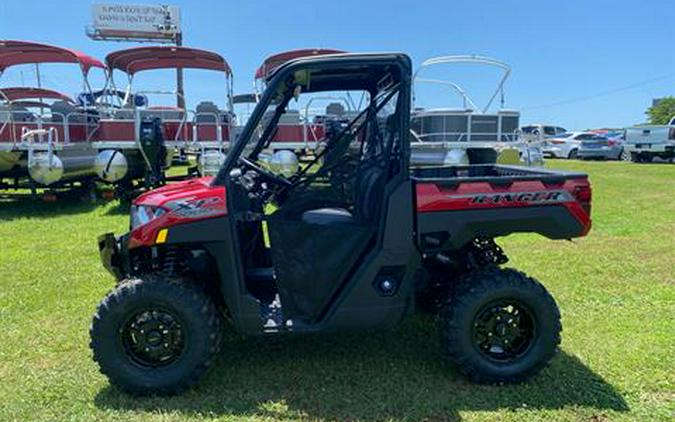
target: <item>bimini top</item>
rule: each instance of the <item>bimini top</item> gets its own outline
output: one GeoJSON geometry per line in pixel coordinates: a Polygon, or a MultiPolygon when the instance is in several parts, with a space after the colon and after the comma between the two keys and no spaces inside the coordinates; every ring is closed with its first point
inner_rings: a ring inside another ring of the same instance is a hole
{"type": "Polygon", "coordinates": [[[231,76],[231,68],[222,56],[212,52],[193,48],[172,46],[151,46],[132,48],[113,52],[107,55],[105,61],[110,70],[117,69],[131,75],[140,71],[160,69],[183,68],[204,69],[224,72],[231,76]]]}
{"type": "Polygon", "coordinates": [[[0,72],[11,66],[23,64],[46,63],[75,63],[79,64],[86,75],[91,67],[105,68],[104,64],[98,60],[81,52],[74,50],[53,46],[31,42],[7,40],[0,40],[0,72]]]}
{"type": "Polygon", "coordinates": [[[255,79],[260,79],[262,78],[267,79],[275,70],[283,64],[293,59],[310,56],[347,53],[346,51],[331,49],[321,49],[312,48],[308,49],[301,49],[288,51],[280,53],[267,57],[262,64],[256,71],[255,75],[255,79]]]}
{"type": "Polygon", "coordinates": [[[9,88],[0,88],[0,100],[5,99],[9,101],[13,101],[29,99],[54,99],[66,101],[72,103],[73,101],[69,96],[53,90],[41,88],[23,87],[11,87],[9,88]]]}

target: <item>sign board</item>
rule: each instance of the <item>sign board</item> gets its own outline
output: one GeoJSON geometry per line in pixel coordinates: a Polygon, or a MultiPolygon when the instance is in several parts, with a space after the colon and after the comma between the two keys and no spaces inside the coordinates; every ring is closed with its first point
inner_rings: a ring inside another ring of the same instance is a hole
{"type": "Polygon", "coordinates": [[[91,38],[104,40],[108,39],[147,40],[157,41],[162,40],[172,41],[181,33],[180,24],[180,9],[175,6],[153,5],[96,4],[92,4],[92,25],[86,31],[91,38]]]}

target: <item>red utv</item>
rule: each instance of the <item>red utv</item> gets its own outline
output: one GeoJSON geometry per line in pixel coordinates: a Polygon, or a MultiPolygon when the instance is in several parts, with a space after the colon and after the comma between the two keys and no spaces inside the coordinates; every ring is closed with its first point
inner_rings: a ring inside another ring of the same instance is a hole
{"type": "Polygon", "coordinates": [[[133,202],[130,232],[121,236],[104,235],[98,240],[103,264],[118,280],[117,286],[101,301],[90,328],[94,358],[112,383],[134,394],[175,394],[193,385],[212,363],[219,349],[222,325],[228,323],[244,334],[277,334],[343,330],[383,330],[418,312],[439,313],[444,349],[465,375],[478,382],[518,382],[535,374],[550,360],[560,340],[560,315],[554,300],[539,282],[518,271],[500,267],[508,260],[493,238],[519,232],[536,232],[555,240],[584,236],[590,229],[591,190],[585,174],[492,165],[409,168],[411,62],[404,54],[338,54],[292,60],[270,74],[266,91],[216,177],[181,182],[146,193],[133,202]],[[260,157],[273,138],[280,119],[292,100],[308,95],[339,90],[364,94],[368,104],[341,130],[328,132],[324,150],[302,168],[291,151],[279,151],[267,162],[260,157]]]}

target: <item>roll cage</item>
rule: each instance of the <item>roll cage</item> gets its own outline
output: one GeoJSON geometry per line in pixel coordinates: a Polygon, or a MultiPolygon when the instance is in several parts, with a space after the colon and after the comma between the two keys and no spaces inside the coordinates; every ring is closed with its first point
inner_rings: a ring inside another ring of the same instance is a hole
{"type": "MultiPolygon", "coordinates": [[[[411,64],[409,58],[402,54],[389,54],[340,54],[305,57],[290,61],[278,67],[270,77],[267,87],[260,100],[214,181],[214,185],[226,184],[231,170],[235,167],[246,146],[251,140],[267,109],[276,102],[275,112],[253,147],[249,157],[254,157],[264,149],[266,143],[273,135],[278,122],[290,100],[297,93],[312,93],[336,90],[363,90],[369,92],[372,103],[344,129],[343,133],[353,127],[363,114],[377,111],[378,97],[382,105],[387,102],[380,97],[383,92],[398,92],[407,97],[409,93],[411,64]]],[[[409,124],[407,111],[398,110],[396,124],[407,133],[409,124]]],[[[408,149],[406,141],[397,145],[404,161],[403,165],[407,166],[408,149]]]]}

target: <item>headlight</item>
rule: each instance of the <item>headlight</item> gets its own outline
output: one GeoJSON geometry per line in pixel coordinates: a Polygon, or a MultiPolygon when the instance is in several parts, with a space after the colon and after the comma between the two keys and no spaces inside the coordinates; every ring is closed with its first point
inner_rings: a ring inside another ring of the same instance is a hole
{"type": "Polygon", "coordinates": [[[166,213],[165,209],[158,207],[154,207],[142,205],[136,206],[131,206],[131,217],[130,222],[132,230],[142,225],[146,224],[156,218],[166,213]]]}

